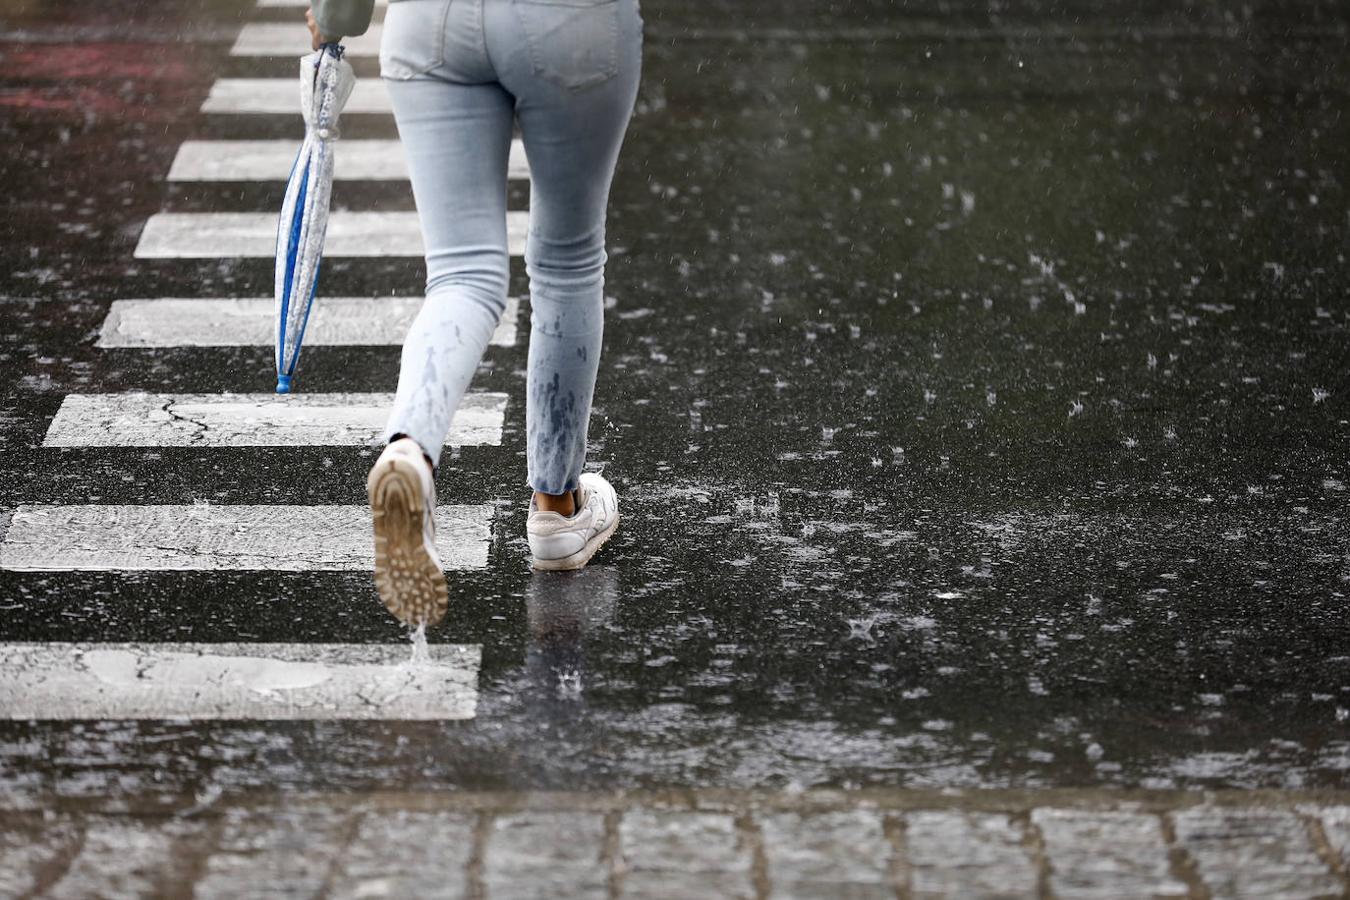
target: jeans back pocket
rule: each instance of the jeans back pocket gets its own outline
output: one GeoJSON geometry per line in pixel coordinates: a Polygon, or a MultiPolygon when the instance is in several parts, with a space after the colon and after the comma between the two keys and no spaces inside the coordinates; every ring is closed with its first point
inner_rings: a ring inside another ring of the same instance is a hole
{"type": "Polygon", "coordinates": [[[512,0],[527,43],[534,74],[573,90],[606,81],[618,73],[619,13],[618,0],[512,0]]]}
{"type": "Polygon", "coordinates": [[[451,0],[400,0],[389,4],[385,18],[379,52],[380,73],[382,77],[397,80],[408,80],[436,68],[444,62],[445,36],[447,18],[451,0]]]}

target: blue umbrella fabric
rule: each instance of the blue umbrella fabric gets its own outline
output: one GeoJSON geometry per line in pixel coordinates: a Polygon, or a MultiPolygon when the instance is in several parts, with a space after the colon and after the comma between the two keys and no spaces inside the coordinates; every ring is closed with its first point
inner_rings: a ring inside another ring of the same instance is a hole
{"type": "Polygon", "coordinates": [[[351,65],[343,59],[343,47],[331,42],[300,59],[301,112],[305,122],[305,137],[289,177],[278,226],[275,263],[276,361],[278,395],[290,392],[310,311],[313,303],[328,219],[334,163],[334,144],[338,137],[337,120],[356,83],[351,65]]]}

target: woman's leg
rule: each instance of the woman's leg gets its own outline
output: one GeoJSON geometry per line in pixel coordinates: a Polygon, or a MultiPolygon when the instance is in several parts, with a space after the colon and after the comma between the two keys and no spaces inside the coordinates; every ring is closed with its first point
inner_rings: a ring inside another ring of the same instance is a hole
{"type": "Polygon", "coordinates": [[[426,299],[405,340],[396,399],[383,436],[387,442],[400,433],[413,438],[436,465],[453,417],[505,308],[509,267],[506,225],[507,162],[511,137],[514,98],[498,84],[458,84],[427,76],[411,80],[385,80],[409,167],[425,245],[427,274],[426,299]]]}
{"type": "MultiPolygon", "coordinates": [[[[606,9],[512,2],[517,18],[514,48],[489,46],[503,83],[518,97],[516,112],[531,170],[530,223],[525,255],[532,308],[527,381],[527,428],[529,483],[539,495],[566,495],[557,511],[568,513],[585,459],[588,425],[602,341],[606,206],[615,164],[636,96],[641,64],[641,23],[634,0],[621,0],[606,9]],[[597,72],[549,70],[553,60],[595,59],[597,72]],[[599,43],[583,53],[565,42],[586,43],[593,35],[599,43]],[[611,12],[617,16],[616,29],[601,18],[611,12]],[[559,82],[562,78],[589,82],[575,87],[559,82]],[[584,17],[596,17],[593,28],[584,17]]],[[[549,498],[537,497],[545,508],[549,498]]]]}

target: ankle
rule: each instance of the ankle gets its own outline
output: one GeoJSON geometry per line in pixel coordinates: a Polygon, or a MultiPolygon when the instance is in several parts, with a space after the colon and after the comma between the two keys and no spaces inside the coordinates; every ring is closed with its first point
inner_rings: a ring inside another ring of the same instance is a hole
{"type": "Polygon", "coordinates": [[[554,512],[566,517],[574,516],[579,506],[579,490],[556,495],[549,494],[536,491],[533,496],[534,502],[537,509],[546,512],[554,512]]]}

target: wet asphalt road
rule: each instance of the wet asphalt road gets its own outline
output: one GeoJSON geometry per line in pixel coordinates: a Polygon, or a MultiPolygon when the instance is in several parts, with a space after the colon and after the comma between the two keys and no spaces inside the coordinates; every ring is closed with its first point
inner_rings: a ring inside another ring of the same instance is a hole
{"type": "MultiPolygon", "coordinates": [[[[484,645],[477,718],[455,723],[0,723],[0,793],[12,798],[172,799],[252,788],[559,789],[690,787],[1346,788],[1350,772],[1350,533],[1348,503],[1350,245],[1350,14],[1332,3],[1142,5],[918,3],[648,3],[645,79],[611,198],[608,321],[590,458],[619,488],[625,524],[586,573],[532,578],[524,544],[523,344],[490,352],[475,388],[511,393],[502,447],[466,447],[443,462],[442,500],[498,505],[488,570],[450,574],[452,611],[431,640],[484,645]]],[[[360,504],[372,452],[359,448],[59,450],[40,446],[63,395],[80,392],[269,390],[270,349],[108,350],[93,345],[111,301],[128,297],[268,296],[273,272],[267,260],[135,260],[131,254],[146,218],[159,211],[276,210],[281,184],[168,185],[164,174],[185,138],[298,137],[298,116],[207,116],[196,111],[216,77],[292,76],[293,59],[243,60],[227,54],[241,23],[297,16],[244,3],[137,3],[132,14],[82,2],[0,6],[0,180],[8,192],[0,249],[0,532],[17,503],[360,504]]],[[[398,642],[404,638],[363,575],[340,573],[0,573],[0,641],[398,642]]],[[[302,362],[302,391],[391,391],[398,348],[309,347],[302,362]]],[[[420,261],[350,259],[325,264],[319,295],[417,294],[420,261]]],[[[338,183],[337,209],[412,209],[406,184],[338,183]]],[[[343,137],[393,137],[387,116],[348,115],[343,137]]],[[[526,289],[518,258],[511,292],[526,289]]]]}

